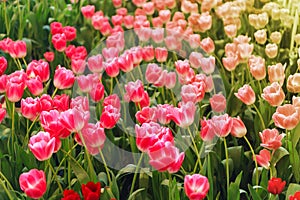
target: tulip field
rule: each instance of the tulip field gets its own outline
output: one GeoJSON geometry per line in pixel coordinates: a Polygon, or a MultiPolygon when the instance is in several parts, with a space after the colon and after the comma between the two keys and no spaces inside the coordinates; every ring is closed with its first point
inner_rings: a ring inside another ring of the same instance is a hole
{"type": "Polygon", "coordinates": [[[0,6],[0,200],[203,200],[300,200],[300,28],[299,22],[300,2],[295,0],[87,0],[1,0],[0,6]]]}

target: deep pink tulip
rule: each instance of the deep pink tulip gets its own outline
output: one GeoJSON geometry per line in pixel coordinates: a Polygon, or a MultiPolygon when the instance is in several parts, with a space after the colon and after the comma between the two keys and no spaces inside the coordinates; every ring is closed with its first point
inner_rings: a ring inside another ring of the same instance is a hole
{"type": "Polygon", "coordinates": [[[59,22],[52,22],[50,25],[50,30],[52,35],[59,34],[61,34],[63,31],[63,27],[61,23],[59,22]]]}
{"type": "Polygon", "coordinates": [[[0,104],[0,123],[3,121],[6,115],[6,109],[2,107],[2,104],[0,104]]]}
{"type": "Polygon", "coordinates": [[[26,43],[27,42],[23,41],[17,40],[19,41],[12,42],[10,43],[9,48],[9,53],[11,57],[16,58],[24,58],[26,55],[27,54],[26,49],[26,43]]]}
{"type": "Polygon", "coordinates": [[[129,52],[127,53],[125,53],[118,58],[118,65],[120,69],[124,72],[128,72],[132,70],[134,66],[133,65],[133,55],[129,52]]]}
{"type": "Polygon", "coordinates": [[[65,94],[61,94],[63,95],[55,95],[53,99],[53,108],[59,111],[60,112],[65,111],[69,109],[70,99],[71,98],[67,95],[65,94]]]}
{"type": "Polygon", "coordinates": [[[186,175],[184,179],[184,190],[186,194],[190,200],[201,200],[205,198],[209,190],[210,186],[207,177],[203,176],[199,174],[194,174],[192,175],[186,175]]]}
{"type": "Polygon", "coordinates": [[[264,149],[260,151],[259,154],[260,155],[256,155],[256,159],[258,164],[263,167],[267,169],[269,169],[270,165],[271,156],[270,152],[266,149],[264,149]]]}
{"type": "Polygon", "coordinates": [[[14,102],[18,102],[22,98],[24,91],[26,85],[25,85],[27,78],[27,77],[26,73],[22,70],[18,71],[16,71],[11,74],[7,77],[6,90],[6,94],[9,101],[14,102]]]}
{"type": "Polygon", "coordinates": [[[87,125],[90,117],[90,115],[89,111],[85,111],[77,107],[70,109],[61,113],[60,119],[61,123],[65,126],[65,128],[71,132],[77,132],[81,131],[82,128],[87,125]]]}
{"type": "Polygon", "coordinates": [[[164,47],[158,47],[156,48],[155,49],[155,57],[158,62],[165,62],[167,60],[168,54],[168,50],[164,47]]]}
{"type": "Polygon", "coordinates": [[[71,41],[75,39],[76,37],[76,28],[71,26],[66,26],[64,27],[63,28],[63,33],[65,34],[66,38],[67,41],[71,41]]]}
{"type": "Polygon", "coordinates": [[[156,112],[157,108],[155,107],[143,107],[142,110],[138,111],[135,116],[138,121],[140,124],[152,122],[156,122],[157,121],[156,112]]]}
{"type": "Polygon", "coordinates": [[[115,8],[118,8],[122,6],[122,0],[112,0],[112,2],[115,8]]]}
{"type": "Polygon", "coordinates": [[[125,95],[125,99],[129,101],[132,101],[136,103],[136,102],[140,102],[143,98],[144,92],[144,88],[143,84],[141,80],[137,80],[136,82],[132,82],[132,81],[125,85],[126,94],[125,95]]]}
{"type": "Polygon", "coordinates": [[[103,148],[106,137],[104,130],[101,126],[100,128],[100,124],[99,122],[95,124],[88,123],[81,131],[82,135],[85,144],[87,148],[87,149],[91,155],[96,155],[100,152],[98,151],[103,148]]]}
{"type": "Polygon", "coordinates": [[[124,26],[128,29],[129,29],[133,28],[134,18],[132,15],[126,15],[128,16],[124,16],[123,21],[124,22],[124,26]]]}
{"type": "Polygon", "coordinates": [[[95,74],[89,74],[87,75],[81,75],[77,77],[76,78],[79,87],[82,92],[90,92],[96,85],[99,81],[99,75],[95,74]]]}
{"type": "Polygon", "coordinates": [[[39,76],[42,82],[47,82],[49,80],[50,74],[50,68],[48,62],[46,62],[43,60],[32,60],[28,65],[26,71],[26,73],[29,78],[39,76]]]}
{"type": "Polygon", "coordinates": [[[7,67],[7,60],[4,58],[6,57],[0,56],[0,76],[3,75],[7,67]]]}
{"type": "Polygon", "coordinates": [[[53,109],[53,101],[50,95],[46,94],[43,94],[40,98],[39,100],[41,108],[41,111],[49,111],[53,109]]]}
{"type": "Polygon", "coordinates": [[[49,62],[52,62],[54,60],[55,56],[54,52],[45,52],[43,55],[45,59],[49,62]]]}
{"type": "Polygon", "coordinates": [[[6,91],[6,87],[8,79],[8,76],[5,74],[4,74],[0,76],[0,93],[4,93],[6,91]]]}
{"type": "Polygon", "coordinates": [[[108,76],[113,77],[111,78],[116,77],[120,74],[119,73],[120,70],[119,65],[118,58],[116,58],[107,63],[105,63],[105,70],[108,76]]]}
{"type": "Polygon", "coordinates": [[[118,108],[111,106],[113,105],[109,105],[104,107],[102,114],[100,118],[100,123],[103,128],[110,129],[114,127],[120,118],[121,116],[120,112],[118,108]]]}
{"type": "Polygon", "coordinates": [[[54,82],[53,82],[55,87],[59,89],[67,89],[72,87],[74,83],[75,79],[75,77],[72,71],[67,69],[64,67],[58,66],[56,70],[55,71],[54,78],[54,82]]]}
{"type": "Polygon", "coordinates": [[[154,59],[155,54],[153,46],[145,46],[144,48],[143,46],[142,52],[142,56],[144,61],[148,62],[154,59]]]}
{"type": "Polygon", "coordinates": [[[46,191],[47,187],[46,180],[46,176],[43,170],[32,169],[28,172],[22,173],[19,178],[19,184],[22,191],[24,191],[27,196],[34,199],[38,199],[42,197],[46,191]]]}
{"type": "Polygon", "coordinates": [[[36,76],[38,77],[28,79],[26,82],[27,88],[29,89],[30,93],[31,93],[35,96],[41,95],[43,92],[43,84],[39,76],[36,76]]]}
{"type": "Polygon", "coordinates": [[[119,112],[121,108],[120,99],[116,94],[111,94],[113,95],[110,95],[104,98],[103,105],[104,107],[110,105],[117,109],[119,112]]]}
{"type": "Polygon", "coordinates": [[[194,118],[196,110],[196,107],[194,103],[190,101],[190,102],[185,103],[179,108],[174,108],[168,116],[169,117],[179,126],[185,128],[189,126],[194,122],[194,118]]]}
{"type": "Polygon", "coordinates": [[[9,53],[9,50],[10,44],[14,42],[12,39],[8,38],[4,38],[3,40],[0,40],[0,50],[1,50],[6,53],[9,53]]]}
{"type": "Polygon", "coordinates": [[[83,6],[81,9],[81,11],[84,17],[88,19],[92,18],[93,14],[94,16],[95,10],[95,6],[93,5],[86,5],[88,6],[83,6]]]}
{"type": "Polygon", "coordinates": [[[200,136],[203,141],[212,141],[216,134],[215,135],[215,131],[212,120],[210,119],[206,120],[205,117],[202,121],[201,119],[201,127],[200,136]]]}
{"type": "Polygon", "coordinates": [[[36,158],[40,161],[44,161],[49,159],[52,155],[54,151],[55,145],[55,138],[53,137],[51,138],[49,133],[47,132],[40,131],[40,132],[30,138],[28,146],[29,146],[29,148],[36,158]]]}
{"type": "Polygon", "coordinates": [[[57,51],[62,52],[66,49],[67,41],[65,34],[61,33],[63,34],[58,33],[54,35],[52,35],[52,42],[54,47],[57,51]]]}
{"type": "Polygon", "coordinates": [[[103,99],[104,95],[104,91],[105,89],[102,83],[101,82],[97,82],[99,83],[95,84],[91,91],[90,90],[89,94],[91,98],[94,102],[98,102],[103,99]]]}
{"type": "Polygon", "coordinates": [[[135,103],[136,105],[141,107],[142,108],[149,106],[150,106],[150,98],[148,93],[146,92],[148,91],[144,91],[142,99],[140,102],[137,102],[135,103]]]}

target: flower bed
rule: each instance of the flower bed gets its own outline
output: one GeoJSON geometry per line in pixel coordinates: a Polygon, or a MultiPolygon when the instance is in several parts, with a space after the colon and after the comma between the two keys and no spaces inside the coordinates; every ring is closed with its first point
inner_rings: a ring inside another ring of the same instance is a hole
{"type": "Polygon", "coordinates": [[[0,199],[62,199],[67,200],[122,199],[189,199],[193,200],[204,199],[300,199],[300,193],[300,142],[300,98],[298,94],[300,90],[300,65],[299,2],[291,0],[278,1],[258,0],[252,1],[240,0],[223,2],[219,0],[186,0],[80,1],[22,1],[1,1],[0,6],[0,64],[0,199]]]}

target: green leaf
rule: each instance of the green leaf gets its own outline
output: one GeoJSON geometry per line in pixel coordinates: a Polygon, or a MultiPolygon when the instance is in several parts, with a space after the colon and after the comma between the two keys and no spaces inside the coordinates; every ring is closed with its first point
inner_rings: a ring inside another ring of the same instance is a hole
{"type": "Polygon", "coordinates": [[[248,188],[250,193],[253,200],[262,200],[262,199],[253,188],[250,184],[248,184],[248,188]]]}
{"type": "Polygon", "coordinates": [[[115,197],[115,198],[119,199],[119,189],[117,183],[116,178],[112,172],[109,174],[111,174],[111,178],[112,182],[110,186],[112,192],[115,197]]]}
{"type": "Polygon", "coordinates": [[[277,149],[274,154],[272,158],[272,163],[275,164],[283,157],[289,154],[289,152],[283,147],[281,147],[277,149]]]}
{"type": "Polygon", "coordinates": [[[240,200],[240,194],[239,187],[243,172],[240,172],[240,173],[237,177],[234,183],[231,183],[229,187],[229,196],[231,200],[240,200]]]}
{"type": "Polygon", "coordinates": [[[145,188],[141,188],[135,191],[129,196],[128,200],[135,200],[136,195],[145,190],[145,188]]]}
{"type": "Polygon", "coordinates": [[[286,195],[286,200],[288,200],[290,195],[294,195],[296,193],[294,192],[300,191],[300,185],[298,184],[290,183],[287,190],[286,195]]]}
{"type": "Polygon", "coordinates": [[[242,156],[243,154],[243,147],[241,146],[236,146],[232,147],[229,147],[228,149],[229,159],[230,157],[233,161],[234,169],[238,169],[240,167],[241,163],[242,156]]]}
{"type": "Polygon", "coordinates": [[[78,180],[81,184],[85,184],[90,181],[89,176],[87,173],[82,167],[79,163],[72,160],[70,160],[71,167],[74,173],[78,179],[78,180]]]}

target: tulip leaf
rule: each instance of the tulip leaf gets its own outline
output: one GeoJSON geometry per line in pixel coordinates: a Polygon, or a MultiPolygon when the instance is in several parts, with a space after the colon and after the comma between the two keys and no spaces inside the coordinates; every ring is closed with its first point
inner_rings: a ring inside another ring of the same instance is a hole
{"type": "Polygon", "coordinates": [[[239,187],[241,180],[243,172],[240,172],[240,173],[237,177],[235,181],[236,182],[231,183],[229,187],[229,191],[228,191],[229,193],[228,198],[229,196],[231,200],[240,200],[240,194],[239,187]]]}
{"type": "Polygon", "coordinates": [[[79,163],[72,160],[70,160],[71,166],[72,169],[74,173],[78,179],[78,180],[81,184],[85,184],[90,180],[88,175],[87,173],[79,163]]]}
{"type": "Polygon", "coordinates": [[[229,159],[230,157],[233,161],[234,169],[238,169],[240,166],[243,153],[243,147],[241,146],[236,146],[232,147],[229,147],[228,149],[229,159]]]}
{"type": "Polygon", "coordinates": [[[300,122],[296,127],[296,128],[292,130],[291,134],[288,136],[291,136],[291,140],[293,144],[294,148],[296,146],[299,141],[300,137],[300,122]]]}
{"type": "Polygon", "coordinates": [[[274,154],[272,158],[272,163],[275,164],[282,158],[290,153],[283,147],[281,147],[277,149],[274,154]]]}
{"type": "Polygon", "coordinates": [[[257,193],[253,187],[249,184],[248,183],[248,188],[250,193],[253,200],[262,200],[262,199],[257,193]]]}
{"type": "Polygon", "coordinates": [[[145,188],[141,188],[135,191],[129,196],[128,200],[132,200],[137,199],[134,197],[138,196],[136,195],[145,190],[145,188]]]}
{"type": "Polygon", "coordinates": [[[286,195],[286,200],[288,200],[290,195],[294,195],[296,193],[294,192],[300,191],[300,185],[299,184],[291,183],[290,183],[287,190],[286,195]]]}

